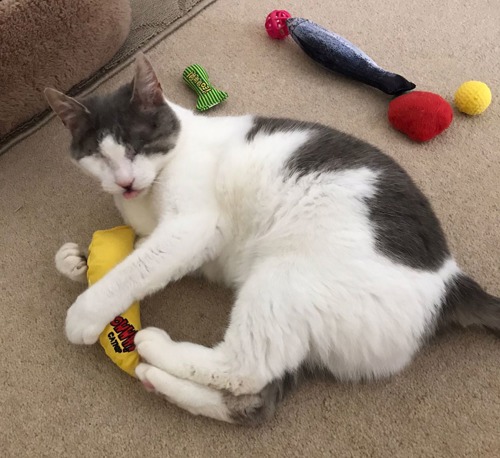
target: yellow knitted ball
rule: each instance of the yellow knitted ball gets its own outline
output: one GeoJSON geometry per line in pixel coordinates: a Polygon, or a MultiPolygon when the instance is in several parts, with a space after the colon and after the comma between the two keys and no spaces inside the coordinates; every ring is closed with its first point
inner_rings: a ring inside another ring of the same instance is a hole
{"type": "Polygon", "coordinates": [[[469,81],[462,84],[455,93],[454,101],[458,109],[462,112],[472,116],[480,114],[486,110],[491,103],[492,95],[490,89],[485,83],[478,81],[469,81]]]}

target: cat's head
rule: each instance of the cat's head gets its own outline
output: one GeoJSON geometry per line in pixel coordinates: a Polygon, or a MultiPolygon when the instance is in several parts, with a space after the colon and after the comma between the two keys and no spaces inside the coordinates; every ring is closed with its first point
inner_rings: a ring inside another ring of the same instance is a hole
{"type": "Polygon", "coordinates": [[[128,200],[148,190],[167,161],[168,152],[174,147],[180,128],[180,122],[166,101],[159,81],[150,63],[142,53],[136,57],[136,72],[132,82],[107,95],[90,97],[77,100],[50,88],[45,89],[45,95],[49,104],[71,133],[71,155],[81,168],[99,180],[104,190],[114,195],[121,194],[128,200]]]}

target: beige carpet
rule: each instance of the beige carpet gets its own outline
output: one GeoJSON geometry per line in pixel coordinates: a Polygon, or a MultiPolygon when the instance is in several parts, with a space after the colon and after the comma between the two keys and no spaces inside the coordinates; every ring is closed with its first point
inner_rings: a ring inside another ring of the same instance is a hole
{"type": "Polygon", "coordinates": [[[132,22],[130,32],[126,41],[116,54],[101,70],[73,88],[73,93],[78,94],[84,89],[94,84],[103,78],[108,73],[137,52],[137,50],[147,48],[152,41],[164,38],[174,30],[188,21],[200,11],[216,0],[129,0],[132,12],[132,22]]]}
{"type": "MultiPolygon", "coordinates": [[[[143,390],[139,383],[114,367],[98,346],[81,348],[68,344],[63,337],[64,313],[81,289],[55,274],[52,257],[62,242],[73,240],[86,245],[93,231],[120,223],[110,200],[73,167],[65,150],[68,136],[56,119],[0,157],[0,297],[1,327],[0,448],[3,457],[275,457],[279,456],[470,457],[500,457],[500,341],[483,332],[452,330],[434,340],[404,373],[383,383],[351,386],[320,379],[305,383],[285,401],[272,422],[255,430],[231,426],[191,416],[143,390]]],[[[433,1],[380,0],[288,1],[285,6],[297,16],[306,16],[346,36],[367,51],[379,63],[412,79],[421,89],[435,91],[449,99],[460,83],[469,79],[483,80],[491,86],[495,99],[488,112],[474,120],[457,114],[450,131],[426,145],[413,144],[387,126],[386,117],[387,98],[383,94],[323,71],[301,53],[291,40],[279,43],[267,39],[262,26],[266,13],[285,2],[219,0],[149,52],[173,101],[194,107],[195,97],[180,79],[184,67],[195,62],[206,66],[215,85],[231,94],[218,114],[250,112],[286,115],[329,123],[378,144],[396,158],[411,172],[433,201],[461,265],[493,293],[500,294],[499,174],[500,170],[500,7],[497,1],[479,0],[433,1]]],[[[143,322],[166,327],[174,338],[213,344],[222,336],[232,298],[229,292],[196,280],[184,280],[143,303],[143,322]]],[[[115,87],[131,76],[130,67],[106,83],[100,90],[115,87]]]]}

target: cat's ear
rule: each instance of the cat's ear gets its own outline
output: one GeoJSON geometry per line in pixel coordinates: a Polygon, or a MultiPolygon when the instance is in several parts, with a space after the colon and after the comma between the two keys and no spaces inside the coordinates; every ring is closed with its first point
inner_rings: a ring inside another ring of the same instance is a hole
{"type": "Polygon", "coordinates": [[[49,105],[58,116],[66,127],[72,132],[79,128],[82,124],[88,121],[89,110],[83,105],[75,99],[64,94],[52,88],[45,88],[44,93],[45,97],[49,105]]]}
{"type": "Polygon", "coordinates": [[[143,53],[138,53],[135,58],[136,68],[133,84],[133,89],[132,102],[137,103],[140,107],[145,109],[157,107],[166,104],[161,85],[150,62],[143,53]]]}

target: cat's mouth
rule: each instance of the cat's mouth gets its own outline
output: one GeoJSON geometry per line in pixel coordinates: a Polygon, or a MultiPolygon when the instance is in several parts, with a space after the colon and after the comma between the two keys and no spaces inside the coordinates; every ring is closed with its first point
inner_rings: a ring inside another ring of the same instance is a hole
{"type": "Polygon", "coordinates": [[[143,190],[136,190],[129,187],[122,193],[123,197],[127,200],[129,200],[133,199],[139,195],[142,191],[143,190]]]}

